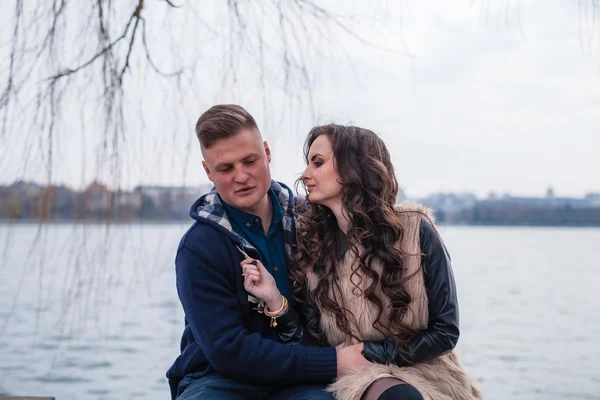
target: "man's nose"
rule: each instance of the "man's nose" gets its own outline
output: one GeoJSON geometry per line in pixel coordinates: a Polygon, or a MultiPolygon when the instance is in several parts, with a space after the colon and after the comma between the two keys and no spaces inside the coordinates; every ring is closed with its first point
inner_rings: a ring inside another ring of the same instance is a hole
{"type": "Polygon", "coordinates": [[[240,168],[236,170],[235,177],[235,181],[239,183],[244,183],[248,180],[249,176],[249,174],[243,169],[245,168],[240,168]]]}

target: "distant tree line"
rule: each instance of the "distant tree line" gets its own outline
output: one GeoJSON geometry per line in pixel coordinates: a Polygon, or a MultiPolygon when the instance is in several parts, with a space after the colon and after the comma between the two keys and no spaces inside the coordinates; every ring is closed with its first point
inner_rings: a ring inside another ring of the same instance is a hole
{"type": "Polygon", "coordinates": [[[545,226],[600,226],[600,208],[575,208],[570,206],[554,207],[527,207],[517,206],[513,207],[501,206],[490,206],[475,205],[473,207],[463,210],[451,216],[447,223],[453,223],[475,225],[522,225],[545,226]]]}
{"type": "Polygon", "coordinates": [[[190,207],[194,200],[209,189],[209,186],[197,188],[185,187],[138,186],[133,191],[111,191],[104,184],[93,182],[80,192],[64,186],[48,185],[44,186],[25,182],[17,182],[9,186],[0,186],[0,219],[15,221],[37,221],[41,222],[67,220],[82,221],[120,222],[142,220],[157,221],[184,220],[188,218],[190,207]]]}
{"type": "Polygon", "coordinates": [[[429,204],[436,212],[437,221],[448,224],[481,225],[520,225],[543,226],[600,226],[600,194],[591,194],[582,199],[524,198],[506,198],[499,200],[471,200],[460,206],[455,203],[446,208],[443,204],[429,204]]]}
{"type": "MultiPolygon", "coordinates": [[[[199,187],[139,186],[130,191],[112,191],[102,183],[94,181],[81,191],[74,190],[65,186],[42,185],[20,181],[8,186],[0,186],[0,219],[14,221],[58,221],[63,220],[111,222],[144,221],[188,221],[190,207],[197,198],[211,189],[212,185],[208,184],[199,187]]],[[[478,200],[472,195],[439,194],[420,201],[434,209],[437,221],[447,224],[484,225],[586,226],[600,226],[600,194],[589,194],[582,199],[560,198],[529,198],[507,197],[499,199],[478,200]]]]}

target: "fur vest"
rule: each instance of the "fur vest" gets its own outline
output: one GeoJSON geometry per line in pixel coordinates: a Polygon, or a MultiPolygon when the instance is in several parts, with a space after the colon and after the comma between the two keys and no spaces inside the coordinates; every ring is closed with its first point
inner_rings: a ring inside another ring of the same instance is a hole
{"type": "MultiPolygon", "coordinates": [[[[389,377],[395,377],[415,387],[423,396],[425,400],[482,400],[481,394],[461,365],[454,351],[428,361],[405,367],[399,367],[394,365],[374,364],[364,367],[356,368],[349,373],[338,378],[328,389],[339,400],[359,400],[370,384],[379,379],[389,377]]],[[[341,293],[333,293],[333,288],[329,289],[331,298],[336,298],[342,307],[351,311],[354,317],[347,315],[350,326],[355,335],[362,340],[379,340],[394,334],[394,332],[380,332],[372,327],[377,315],[377,307],[363,297],[353,294],[354,285],[350,280],[352,266],[356,261],[356,257],[350,249],[340,261],[337,270],[341,293]]],[[[403,205],[398,207],[398,214],[405,232],[401,245],[405,255],[404,264],[407,268],[406,274],[410,275],[421,267],[419,228],[423,216],[420,212],[430,216],[430,211],[419,205],[403,205]]],[[[422,272],[405,282],[405,288],[411,297],[410,312],[406,313],[403,322],[417,330],[427,329],[428,320],[428,301],[422,272]]],[[[333,315],[320,309],[321,315],[321,328],[331,346],[343,347],[357,343],[354,338],[346,336],[337,326],[333,315]]],[[[364,291],[371,283],[370,278],[361,275],[362,279],[353,278],[364,291]]],[[[389,301],[379,288],[376,293],[383,303],[384,319],[389,301]]],[[[315,273],[309,272],[308,281],[311,291],[316,287],[317,279],[315,273]]]]}

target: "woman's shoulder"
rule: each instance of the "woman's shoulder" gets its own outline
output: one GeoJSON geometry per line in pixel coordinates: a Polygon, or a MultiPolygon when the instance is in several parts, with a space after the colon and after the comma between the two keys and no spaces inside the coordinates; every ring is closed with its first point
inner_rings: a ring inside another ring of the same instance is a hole
{"type": "Polygon", "coordinates": [[[412,223],[418,227],[422,224],[420,223],[425,222],[432,226],[436,225],[435,224],[435,217],[434,213],[432,209],[420,203],[410,202],[404,202],[400,204],[395,206],[396,213],[400,219],[402,224],[412,223]]]}
{"type": "Polygon", "coordinates": [[[436,226],[436,222],[433,210],[419,203],[405,203],[395,206],[404,229],[406,235],[412,236],[414,240],[419,242],[419,246],[422,252],[427,253],[443,246],[443,242],[436,226]]]}

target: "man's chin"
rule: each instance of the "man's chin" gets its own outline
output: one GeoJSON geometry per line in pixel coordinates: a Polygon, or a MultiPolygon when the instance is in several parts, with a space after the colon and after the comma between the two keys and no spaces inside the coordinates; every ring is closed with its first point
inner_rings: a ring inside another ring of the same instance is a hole
{"type": "Polygon", "coordinates": [[[252,195],[241,196],[237,196],[235,197],[233,206],[240,209],[253,209],[257,207],[260,202],[260,200],[256,194],[252,194],[252,195]]]}

